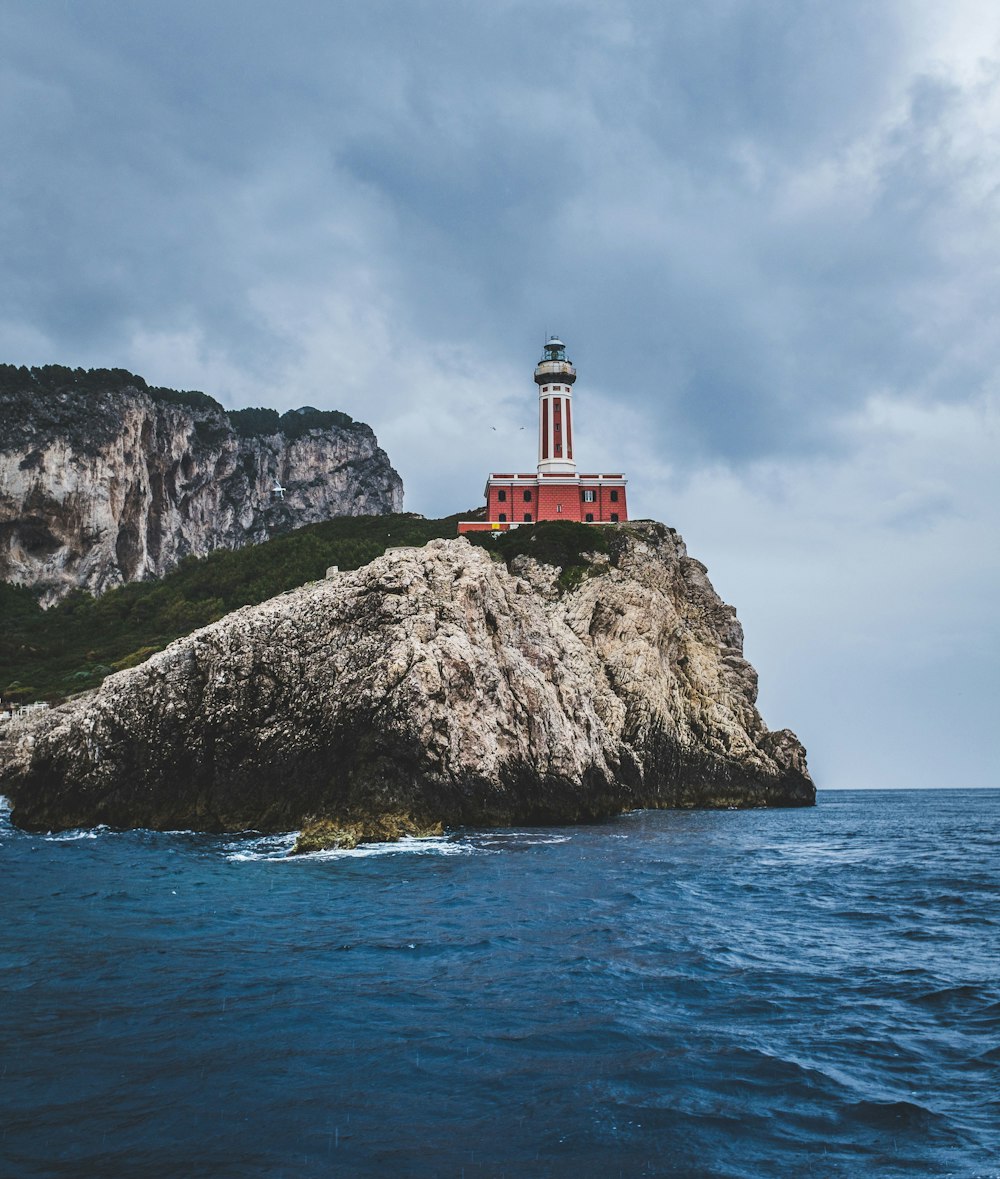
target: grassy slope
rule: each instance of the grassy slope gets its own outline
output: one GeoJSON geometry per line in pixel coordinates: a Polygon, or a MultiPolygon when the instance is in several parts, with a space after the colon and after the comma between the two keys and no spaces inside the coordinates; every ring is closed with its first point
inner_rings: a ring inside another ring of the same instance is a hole
{"type": "Polygon", "coordinates": [[[244,605],[257,603],[291,588],[322,577],[330,564],[348,570],[360,567],[394,545],[423,544],[436,537],[455,537],[457,517],[426,521],[406,514],[368,517],[343,517],[308,526],[261,544],[236,551],[220,550],[202,558],[188,558],[162,579],[131,583],[97,598],[79,591],[47,611],[39,608],[33,591],[0,582],[0,696],[17,700],[54,699],[97,685],[111,671],[136,664],[171,641],[244,605]]]}
{"type": "MultiPolygon", "coordinates": [[[[188,558],[162,579],[132,583],[96,598],[79,591],[47,611],[40,609],[33,591],[0,582],[0,696],[25,702],[38,699],[54,700],[97,685],[112,671],[135,665],[166,644],[245,605],[258,603],[286,590],[323,577],[330,564],[345,570],[359,568],[393,546],[421,545],[436,537],[455,538],[457,521],[474,515],[468,512],[446,518],[426,520],[407,515],[343,517],[302,528],[258,545],[235,551],[221,550],[202,558],[188,558]]],[[[584,552],[608,551],[607,529],[555,521],[501,534],[475,534],[470,538],[508,562],[521,551],[563,568],[567,586],[585,574],[584,552]]]]}

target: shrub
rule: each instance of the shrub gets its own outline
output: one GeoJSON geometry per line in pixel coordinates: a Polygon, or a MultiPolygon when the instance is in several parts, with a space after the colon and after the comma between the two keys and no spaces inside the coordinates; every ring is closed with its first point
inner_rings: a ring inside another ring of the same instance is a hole
{"type": "Polygon", "coordinates": [[[276,410],[262,407],[250,408],[227,412],[231,424],[236,433],[244,437],[262,437],[277,434],[280,429],[280,416],[276,410]]]}
{"type": "Polygon", "coordinates": [[[179,391],[161,387],[148,387],[147,391],[152,399],[160,402],[203,411],[225,412],[223,406],[214,398],[200,391],[193,390],[187,391],[179,391]]]}
{"type": "Polygon", "coordinates": [[[151,645],[142,647],[119,660],[114,661],[112,665],[113,669],[118,671],[131,668],[145,662],[148,658],[162,650],[160,646],[151,645]]]}
{"type": "Polygon", "coordinates": [[[467,534],[467,540],[500,555],[508,565],[518,555],[528,555],[543,563],[565,570],[573,565],[584,569],[591,563],[584,558],[589,554],[609,552],[609,528],[568,521],[546,521],[500,533],[480,532],[467,534]]]}
{"type": "Polygon", "coordinates": [[[336,410],[322,411],[310,406],[306,406],[299,409],[291,410],[282,415],[279,423],[281,432],[289,439],[295,439],[303,436],[313,429],[327,429],[331,427],[337,427],[345,429],[358,429],[361,425],[347,414],[336,410]]]}
{"type": "Polygon", "coordinates": [[[363,566],[391,546],[420,545],[435,537],[455,537],[458,516],[429,521],[409,513],[388,516],[342,517],[294,530],[264,543],[235,551],[218,550],[202,558],[188,557],[162,579],[134,582],[110,591],[98,599],[79,589],[47,611],[40,608],[35,590],[0,583],[0,612],[5,620],[0,632],[0,665],[10,680],[8,691],[19,700],[58,699],[67,691],[95,687],[109,672],[136,665],[168,643],[244,605],[252,605],[310,581],[323,578],[327,567],[334,564],[346,571],[363,566]]]}

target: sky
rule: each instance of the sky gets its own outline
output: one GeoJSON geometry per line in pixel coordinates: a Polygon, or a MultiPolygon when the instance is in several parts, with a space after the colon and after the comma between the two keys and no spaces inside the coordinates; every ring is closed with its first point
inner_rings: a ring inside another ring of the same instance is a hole
{"type": "Polygon", "coordinates": [[[0,0],[0,361],[131,368],[153,384],[206,391],[228,406],[335,407],[371,424],[404,480],[407,510],[438,516],[479,505],[488,470],[534,467],[536,403],[532,372],[547,334],[564,338],[579,374],[574,394],[577,457],[584,468],[627,471],[630,514],[675,526],[742,620],[766,724],[798,732],[819,788],[999,785],[1000,486],[1000,7],[977,0],[531,0],[365,0],[86,0],[0,0]]]}

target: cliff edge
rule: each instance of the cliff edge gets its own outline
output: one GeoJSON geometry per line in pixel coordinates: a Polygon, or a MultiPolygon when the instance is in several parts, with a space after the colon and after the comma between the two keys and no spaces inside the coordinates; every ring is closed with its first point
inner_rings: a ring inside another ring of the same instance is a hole
{"type": "Polygon", "coordinates": [[[8,725],[0,744],[0,791],[13,801],[13,822],[30,830],[96,825],[207,830],[289,830],[310,822],[324,843],[444,826],[581,821],[638,807],[810,806],[816,798],[802,746],[790,731],[769,732],[755,708],[757,675],[742,656],[742,627],[674,531],[646,521],[615,529],[609,554],[596,555],[584,580],[565,590],[555,569],[521,555],[507,566],[461,538],[387,553],[356,572],[340,574],[244,609],[176,642],[138,667],[110,676],[96,694],[8,725]]]}
{"type": "Polygon", "coordinates": [[[369,427],[343,414],[305,408],[280,417],[274,410],[226,411],[208,395],[150,388],[143,379],[123,370],[74,370],[53,366],[31,369],[0,365],[0,581],[39,587],[46,606],[79,587],[98,594],[113,586],[166,573],[185,556],[258,543],[288,529],[342,515],[376,515],[402,511],[403,483],[369,427]],[[275,479],[285,488],[282,498],[271,494],[275,479]]]}

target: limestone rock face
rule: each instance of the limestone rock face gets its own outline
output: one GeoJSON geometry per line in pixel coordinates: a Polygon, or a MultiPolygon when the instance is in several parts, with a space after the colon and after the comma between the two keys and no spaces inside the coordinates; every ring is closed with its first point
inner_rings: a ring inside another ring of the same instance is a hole
{"type": "Polygon", "coordinates": [[[169,404],[136,387],[93,392],[74,390],[37,396],[28,391],[0,390],[0,580],[41,587],[47,605],[79,586],[96,593],[126,582],[164,574],[185,556],[261,542],[277,532],[342,515],[382,514],[402,510],[403,484],[368,425],[353,423],[308,430],[300,437],[239,435],[221,409],[169,404]],[[286,488],[283,500],[271,501],[274,478],[286,488]]]}
{"type": "Polygon", "coordinates": [[[802,747],[790,732],[769,733],[755,708],[756,674],[742,656],[742,632],[734,611],[716,596],[701,565],[687,556],[679,536],[661,525],[641,522],[619,530],[610,559],[573,590],[558,594],[555,571],[531,562],[521,576],[462,539],[390,552],[356,572],[344,573],[243,610],[176,642],[141,666],[110,676],[96,694],[7,725],[0,741],[0,792],[12,798],[14,823],[34,829],[98,824],[163,828],[287,830],[315,817],[340,827],[386,816],[418,826],[583,820],[636,807],[811,805],[815,796],[802,747]]]}

